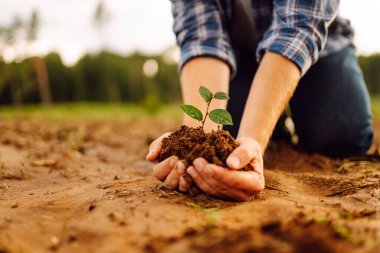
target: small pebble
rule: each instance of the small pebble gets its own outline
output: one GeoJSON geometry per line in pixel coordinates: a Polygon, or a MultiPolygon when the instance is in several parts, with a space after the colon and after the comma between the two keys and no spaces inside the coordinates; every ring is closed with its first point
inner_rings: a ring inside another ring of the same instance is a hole
{"type": "Polygon", "coordinates": [[[50,239],[51,246],[49,247],[53,250],[57,250],[60,243],[60,239],[56,236],[51,236],[50,239]]]}
{"type": "Polygon", "coordinates": [[[97,207],[96,206],[95,204],[90,204],[89,208],[88,209],[90,212],[97,207]]]}

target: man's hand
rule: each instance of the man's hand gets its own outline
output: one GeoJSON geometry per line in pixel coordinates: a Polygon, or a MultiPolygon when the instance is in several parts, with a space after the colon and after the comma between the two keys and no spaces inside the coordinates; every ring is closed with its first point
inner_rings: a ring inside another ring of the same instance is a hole
{"type": "Polygon", "coordinates": [[[194,160],[193,165],[188,168],[187,171],[201,190],[213,196],[230,199],[245,201],[250,200],[253,195],[264,189],[265,183],[263,172],[263,160],[260,146],[255,140],[246,137],[242,137],[235,140],[240,144],[230,155],[227,160],[227,165],[231,168],[225,168],[209,163],[204,158],[198,158],[194,160]],[[253,171],[236,171],[236,169],[240,169],[248,164],[252,167],[253,171]]]}
{"type": "MultiPolygon", "coordinates": [[[[187,176],[186,171],[187,164],[186,161],[180,160],[176,156],[172,156],[159,163],[155,164],[153,168],[153,175],[160,181],[164,182],[165,186],[171,189],[179,189],[180,191],[187,192],[190,188],[192,184],[191,177],[187,176]]],[[[148,161],[153,162],[157,160],[162,148],[162,140],[171,134],[169,132],[162,135],[150,144],[149,152],[146,158],[148,161]]]]}

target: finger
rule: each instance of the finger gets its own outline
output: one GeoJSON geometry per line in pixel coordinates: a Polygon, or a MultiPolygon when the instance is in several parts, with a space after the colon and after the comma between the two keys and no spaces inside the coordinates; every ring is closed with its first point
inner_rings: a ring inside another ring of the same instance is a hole
{"type": "Polygon", "coordinates": [[[168,158],[161,162],[156,164],[153,168],[153,174],[158,180],[163,181],[164,181],[169,174],[177,163],[178,159],[176,156],[172,156],[168,158]]]}
{"type": "Polygon", "coordinates": [[[184,192],[190,191],[189,190],[193,183],[193,181],[191,177],[191,176],[186,173],[185,174],[180,176],[179,183],[179,191],[184,192]]]}
{"type": "Polygon", "coordinates": [[[252,195],[248,192],[243,191],[229,186],[213,178],[213,167],[218,167],[224,170],[229,170],[223,167],[215,166],[209,166],[213,164],[209,164],[202,158],[197,158],[194,162],[194,166],[196,170],[207,184],[217,192],[214,195],[219,197],[243,201],[250,200],[252,195]]]}
{"type": "MultiPolygon", "coordinates": [[[[218,196],[223,198],[226,199],[230,199],[242,201],[246,201],[251,199],[254,192],[243,191],[243,190],[231,187],[219,181],[212,177],[212,173],[209,171],[208,164],[205,169],[201,172],[199,172],[204,179],[212,188],[216,190],[218,196]]],[[[225,168],[222,169],[226,170],[225,168]]]]}
{"type": "Polygon", "coordinates": [[[168,132],[166,133],[165,133],[159,137],[154,141],[150,144],[149,151],[149,152],[146,157],[147,160],[152,162],[156,160],[158,157],[161,151],[162,145],[162,140],[167,137],[172,133],[168,132]]]}
{"type": "Polygon", "coordinates": [[[187,172],[192,178],[196,185],[204,192],[215,196],[216,195],[216,191],[205,181],[195,169],[194,166],[190,166],[187,170],[187,172]]]}
{"type": "Polygon", "coordinates": [[[179,185],[180,176],[181,176],[185,173],[186,167],[186,166],[183,161],[178,161],[174,167],[166,178],[164,182],[165,186],[168,188],[173,189],[177,189],[179,185]]]}
{"type": "Polygon", "coordinates": [[[263,175],[254,171],[237,171],[226,169],[222,167],[212,164],[208,164],[207,168],[202,175],[209,175],[209,177],[231,188],[236,189],[252,194],[260,191],[264,189],[265,184],[265,180],[263,175]]]}
{"type": "Polygon", "coordinates": [[[240,169],[247,165],[251,160],[257,158],[255,157],[260,156],[259,152],[259,147],[256,147],[255,143],[252,141],[243,141],[245,142],[240,142],[240,145],[233,151],[231,153],[227,159],[226,162],[229,168],[236,169],[240,169]]]}

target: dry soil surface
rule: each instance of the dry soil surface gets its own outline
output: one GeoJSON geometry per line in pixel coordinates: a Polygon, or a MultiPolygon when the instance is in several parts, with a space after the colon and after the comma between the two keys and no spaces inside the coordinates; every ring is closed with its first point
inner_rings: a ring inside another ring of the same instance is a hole
{"type": "MultiPolygon", "coordinates": [[[[144,160],[148,145],[152,140],[163,132],[178,127],[177,122],[156,119],[102,120],[46,120],[30,118],[0,120],[0,252],[170,252],[379,252],[380,244],[380,159],[376,157],[356,157],[344,159],[330,159],[320,155],[303,153],[286,144],[273,144],[265,156],[267,188],[252,201],[243,203],[222,201],[203,195],[193,196],[166,189],[150,175],[152,166],[144,160]]],[[[380,130],[380,124],[375,129],[380,130]]]]}

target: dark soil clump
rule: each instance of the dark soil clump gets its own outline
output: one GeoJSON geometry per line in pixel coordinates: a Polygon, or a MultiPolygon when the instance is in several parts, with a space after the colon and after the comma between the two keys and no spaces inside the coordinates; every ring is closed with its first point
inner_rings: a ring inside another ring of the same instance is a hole
{"type": "Polygon", "coordinates": [[[183,125],[180,129],[174,132],[162,141],[163,146],[158,161],[160,162],[173,155],[179,157],[179,159],[186,160],[189,165],[198,157],[202,157],[209,162],[223,167],[227,167],[226,160],[229,155],[238,145],[228,131],[221,130],[213,131],[210,133],[205,133],[201,127],[195,128],[191,128],[183,125]]]}

